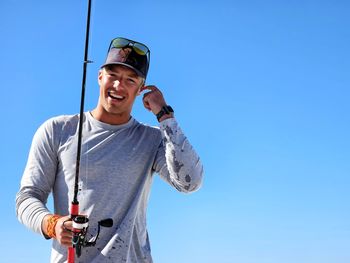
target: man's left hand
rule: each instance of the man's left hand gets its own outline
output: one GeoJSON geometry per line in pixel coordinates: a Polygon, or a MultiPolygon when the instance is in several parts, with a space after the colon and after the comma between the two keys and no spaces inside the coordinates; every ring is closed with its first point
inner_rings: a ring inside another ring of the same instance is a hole
{"type": "MultiPolygon", "coordinates": [[[[159,113],[161,111],[162,107],[167,105],[163,95],[162,93],[156,86],[152,85],[147,85],[149,86],[143,86],[140,90],[140,92],[144,91],[148,91],[143,96],[143,101],[144,107],[150,111],[152,111],[155,115],[159,113]]],[[[173,114],[167,114],[169,115],[165,115],[159,120],[161,121],[165,119],[173,117],[173,114]]]]}

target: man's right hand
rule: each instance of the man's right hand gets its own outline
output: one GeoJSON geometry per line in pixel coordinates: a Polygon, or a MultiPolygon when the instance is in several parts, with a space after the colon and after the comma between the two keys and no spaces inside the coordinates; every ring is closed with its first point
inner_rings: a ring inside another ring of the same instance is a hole
{"type": "MultiPolygon", "coordinates": [[[[54,238],[62,245],[67,247],[71,247],[72,245],[72,239],[73,233],[71,232],[72,228],[72,221],[69,215],[61,217],[57,220],[55,227],[55,236],[54,238]]],[[[42,226],[42,230],[45,235],[49,236],[47,232],[48,222],[49,218],[53,216],[50,214],[51,215],[46,215],[43,220],[42,226]]]]}
{"type": "Polygon", "coordinates": [[[72,239],[73,235],[72,230],[72,220],[71,220],[69,215],[67,216],[61,217],[57,222],[56,227],[55,225],[56,238],[58,242],[62,245],[67,247],[71,247],[72,245],[72,239]]]}

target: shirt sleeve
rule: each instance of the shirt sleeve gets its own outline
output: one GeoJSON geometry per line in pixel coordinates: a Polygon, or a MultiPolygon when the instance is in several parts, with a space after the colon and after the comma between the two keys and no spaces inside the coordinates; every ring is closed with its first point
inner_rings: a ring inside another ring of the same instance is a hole
{"type": "Polygon", "coordinates": [[[162,142],[158,150],[157,159],[158,167],[157,165],[156,170],[162,179],[163,179],[169,183],[179,191],[187,193],[193,192],[199,189],[202,185],[203,171],[203,167],[199,157],[179,126],[175,118],[170,118],[160,122],[160,129],[162,137],[162,142]]]}
{"type": "Polygon", "coordinates": [[[47,199],[54,184],[57,164],[57,157],[53,136],[52,122],[46,122],[39,128],[34,136],[29,154],[27,163],[21,182],[20,189],[16,197],[16,212],[18,220],[30,229],[44,236],[41,228],[41,224],[44,217],[50,213],[46,205],[47,199]]]}

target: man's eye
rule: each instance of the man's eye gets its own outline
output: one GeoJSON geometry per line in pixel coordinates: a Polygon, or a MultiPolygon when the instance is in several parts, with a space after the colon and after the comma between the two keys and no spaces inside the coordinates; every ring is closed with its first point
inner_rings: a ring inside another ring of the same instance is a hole
{"type": "Polygon", "coordinates": [[[135,80],[130,78],[127,80],[131,83],[135,83],[135,80]]]}

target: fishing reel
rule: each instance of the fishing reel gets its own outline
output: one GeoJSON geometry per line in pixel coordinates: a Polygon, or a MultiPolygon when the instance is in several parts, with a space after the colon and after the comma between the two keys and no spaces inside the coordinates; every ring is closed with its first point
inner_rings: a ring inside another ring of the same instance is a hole
{"type": "Polygon", "coordinates": [[[85,216],[83,215],[73,216],[72,221],[73,221],[72,228],[73,235],[72,240],[73,247],[75,248],[75,252],[78,258],[79,256],[80,258],[81,254],[82,248],[85,247],[95,246],[97,240],[99,236],[101,227],[112,227],[113,225],[113,220],[110,218],[102,220],[98,222],[98,228],[96,236],[94,237],[92,241],[88,241],[86,240],[86,236],[89,225],[89,219],[85,216]]]}

